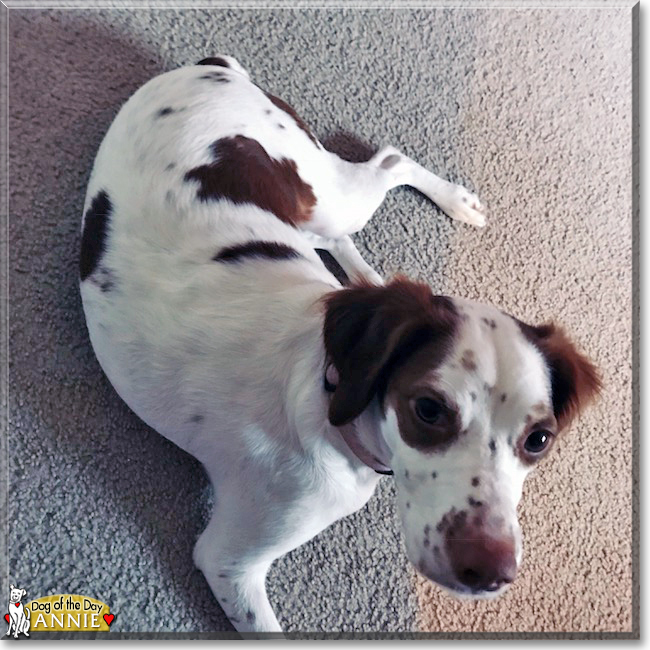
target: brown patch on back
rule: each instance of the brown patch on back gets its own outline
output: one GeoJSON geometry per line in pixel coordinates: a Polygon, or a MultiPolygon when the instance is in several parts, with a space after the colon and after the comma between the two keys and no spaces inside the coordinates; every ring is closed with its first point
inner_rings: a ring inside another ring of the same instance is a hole
{"type": "Polygon", "coordinates": [[[285,244],[277,242],[257,241],[248,241],[248,242],[224,248],[219,251],[212,259],[214,261],[232,263],[252,258],[257,259],[282,260],[296,259],[301,257],[299,253],[293,248],[285,244]]]}
{"type": "Polygon", "coordinates": [[[320,145],[317,139],[304,121],[291,106],[281,99],[269,93],[265,92],[265,94],[270,101],[278,108],[293,118],[297,126],[306,133],[309,138],[316,146],[320,148],[320,145]]]}
{"type": "Polygon", "coordinates": [[[220,57],[209,57],[201,60],[195,65],[211,65],[224,67],[229,68],[230,66],[228,62],[224,59],[220,57]]]}
{"type": "Polygon", "coordinates": [[[198,196],[201,201],[207,202],[213,200],[227,199],[236,204],[253,204],[276,215],[280,220],[293,226],[310,220],[316,202],[316,198],[311,187],[300,178],[295,161],[284,158],[278,161],[270,157],[258,142],[244,136],[239,135],[218,140],[211,145],[214,162],[194,168],[185,174],[185,180],[199,182],[198,196]]]}
{"type": "Polygon", "coordinates": [[[325,299],[324,340],[326,352],[339,374],[339,383],[330,403],[329,418],[333,425],[340,426],[357,417],[376,395],[385,403],[386,392],[391,378],[412,359],[416,359],[416,367],[434,371],[447,355],[457,328],[458,316],[451,300],[442,296],[434,296],[427,285],[399,277],[382,287],[361,283],[328,294],[325,299]]]}

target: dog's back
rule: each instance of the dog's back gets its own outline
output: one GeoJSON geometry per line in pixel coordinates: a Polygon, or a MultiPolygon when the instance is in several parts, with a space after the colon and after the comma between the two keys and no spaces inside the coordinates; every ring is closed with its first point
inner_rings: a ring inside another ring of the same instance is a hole
{"type": "MultiPolygon", "coordinates": [[[[313,151],[321,151],[305,128],[230,63],[229,67],[209,65],[183,68],[158,76],[138,90],[120,110],[101,145],[90,180],[84,211],[81,266],[81,290],[91,340],[103,369],[124,400],[146,422],[192,452],[189,440],[209,417],[208,408],[218,412],[222,399],[230,413],[239,401],[238,427],[247,404],[245,397],[252,387],[241,390],[237,377],[258,377],[264,367],[272,371],[274,338],[282,339],[296,322],[291,308],[303,314],[326,291],[339,285],[295,226],[309,189],[295,172],[295,159],[278,171],[274,165],[288,149],[308,170],[313,151]],[[304,184],[287,197],[292,182],[304,184]],[[284,182],[273,182],[273,174],[280,173],[284,182]],[[270,205],[263,204],[264,195],[271,195],[270,205]],[[274,200],[273,192],[285,193],[274,200]]],[[[266,376],[257,389],[272,390],[266,376]]],[[[227,429],[225,414],[218,421],[227,429]]]]}

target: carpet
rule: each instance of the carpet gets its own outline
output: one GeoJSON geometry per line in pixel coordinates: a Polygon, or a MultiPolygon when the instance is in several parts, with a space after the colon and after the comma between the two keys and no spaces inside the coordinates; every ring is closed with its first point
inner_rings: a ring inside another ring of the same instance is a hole
{"type": "Polygon", "coordinates": [[[88,340],[78,289],[79,228],[86,183],[98,145],[121,104],[151,76],[220,52],[236,56],[257,84],[293,105],[327,147],[350,159],[362,159],[385,144],[393,144],[435,172],[477,192],[488,209],[488,225],[482,231],[450,220],[415,190],[393,190],[368,226],[354,238],[364,258],[384,275],[402,272],[431,284],[434,292],[491,302],[527,322],[560,321],[603,372],[603,397],[573,426],[525,485],[520,511],[525,547],[519,578],[506,595],[494,601],[460,602],[418,577],[406,559],[391,478],[384,478],[369,505],[274,564],[268,579],[269,597],[287,631],[498,633],[629,633],[633,631],[632,206],[632,12],[631,8],[575,9],[25,9],[9,9],[9,314],[7,564],[3,593],[10,582],[28,589],[28,599],[55,593],[81,593],[107,602],[116,616],[110,632],[184,632],[194,634],[232,629],[191,558],[193,544],[207,520],[212,492],[200,464],[147,427],[123,404],[101,372],[88,340]]]}

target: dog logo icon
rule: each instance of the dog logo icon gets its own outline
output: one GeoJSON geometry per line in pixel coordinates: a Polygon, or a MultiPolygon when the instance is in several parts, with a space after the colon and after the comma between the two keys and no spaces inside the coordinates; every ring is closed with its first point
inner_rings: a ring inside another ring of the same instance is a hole
{"type": "Polygon", "coordinates": [[[21,599],[27,594],[26,589],[15,588],[14,585],[10,585],[10,596],[8,608],[9,612],[5,617],[9,626],[6,636],[10,636],[13,626],[14,634],[14,638],[18,638],[18,635],[22,633],[29,638],[30,620],[30,610],[22,605],[21,599]]]}

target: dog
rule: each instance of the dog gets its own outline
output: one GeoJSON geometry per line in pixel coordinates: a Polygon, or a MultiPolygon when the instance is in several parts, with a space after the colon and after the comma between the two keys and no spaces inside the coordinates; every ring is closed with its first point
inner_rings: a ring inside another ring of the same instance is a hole
{"type": "Polygon", "coordinates": [[[9,624],[8,630],[5,636],[10,636],[13,626],[13,637],[17,639],[20,633],[29,638],[30,620],[30,612],[29,608],[24,607],[21,601],[27,593],[25,589],[16,588],[14,585],[10,585],[10,598],[8,606],[9,624]]]}
{"type": "Polygon", "coordinates": [[[516,512],[526,474],[549,452],[558,435],[600,390],[598,369],[554,322],[533,327],[491,306],[460,298],[435,295],[427,285],[398,276],[386,284],[357,251],[350,236],[364,227],[391,188],[408,184],[423,193],[452,218],[478,227],[485,224],[484,208],[473,192],[435,176],[393,146],[382,149],[367,162],[350,163],[327,151],[290,105],[257,87],[236,59],[223,55],[159,75],[144,85],[121,108],[99,148],[89,182],[81,228],[80,288],[90,339],[101,366],[122,400],[146,423],[201,461],[215,489],[216,501],[210,521],[194,547],[194,560],[235,628],[242,633],[282,631],[265,592],[265,577],[272,562],[367,503],[383,474],[393,474],[408,558],[423,575],[455,594],[478,598],[500,595],[513,581],[522,556],[522,540],[516,512]],[[344,287],[326,267],[315,249],[328,250],[351,279],[344,287]]]}

